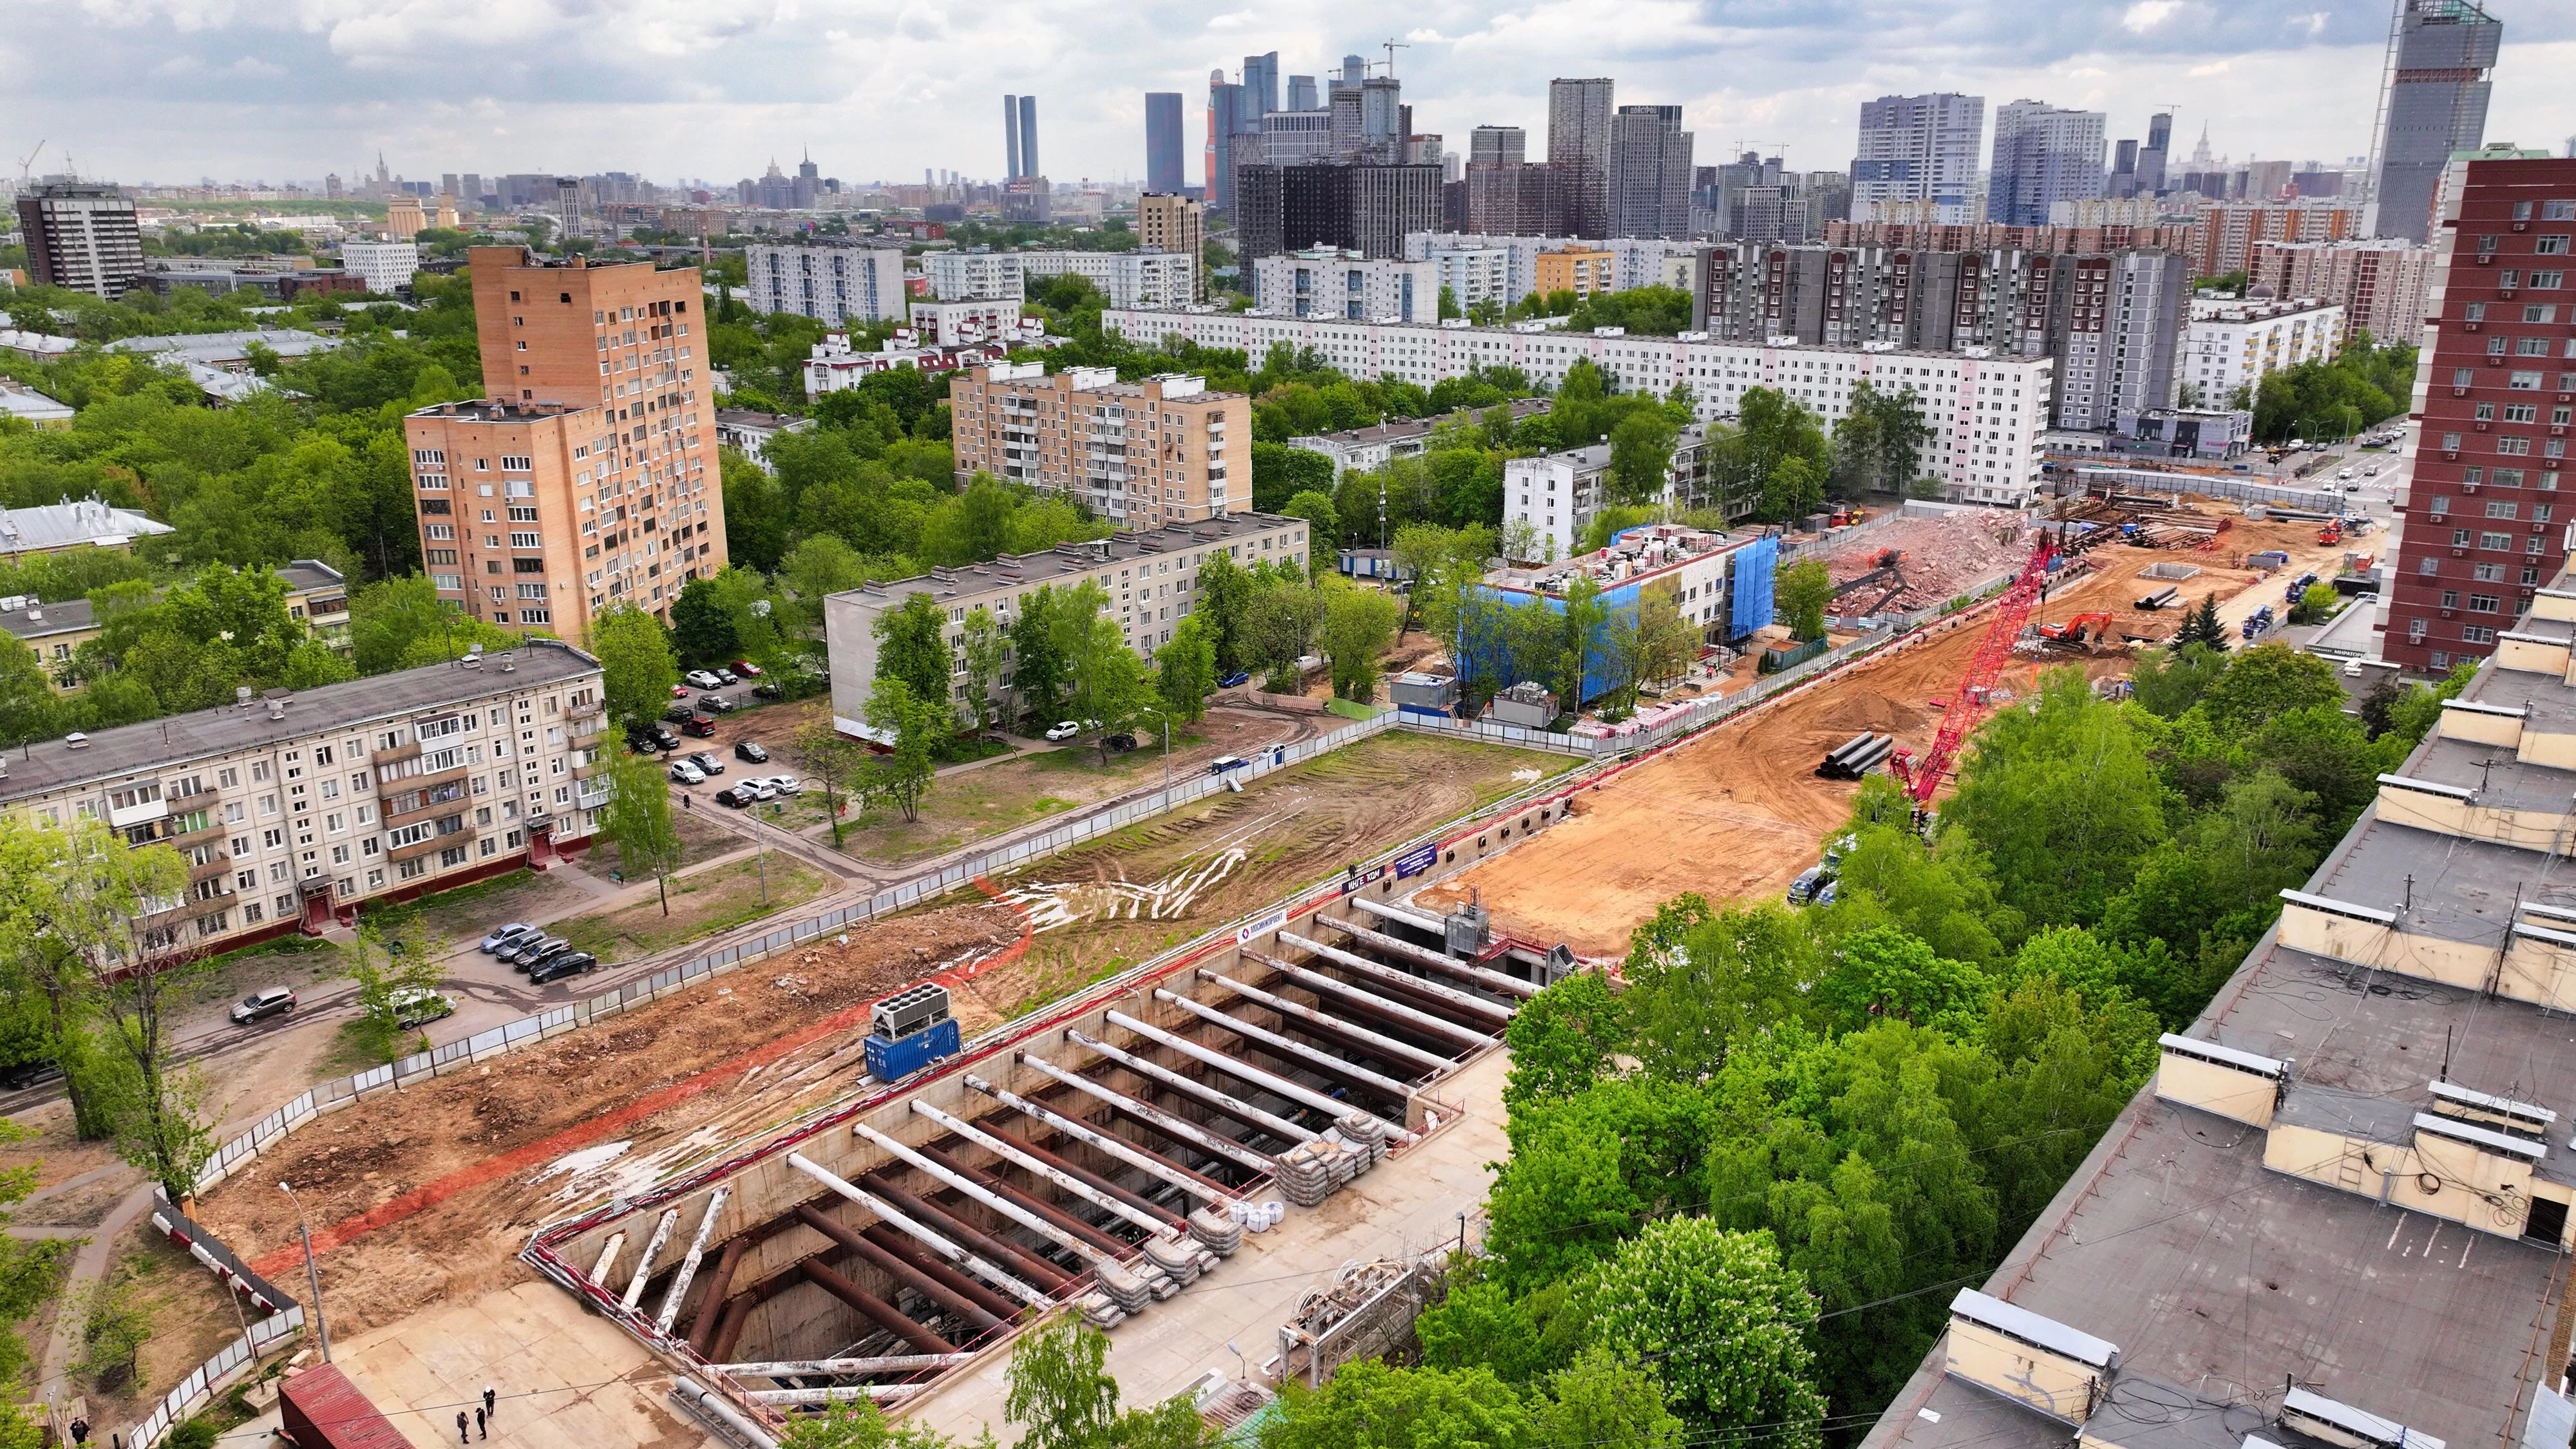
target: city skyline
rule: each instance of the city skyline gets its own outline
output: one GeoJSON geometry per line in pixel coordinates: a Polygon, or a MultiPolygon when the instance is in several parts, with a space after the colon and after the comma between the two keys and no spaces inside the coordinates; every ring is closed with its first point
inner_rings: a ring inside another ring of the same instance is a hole
{"type": "MultiPolygon", "coordinates": [[[[1203,96],[1206,73],[1276,49],[1281,77],[1323,74],[1349,52],[1384,63],[1383,16],[1329,5],[1298,26],[1264,26],[1250,10],[1185,21],[1157,9],[1094,13],[1063,6],[901,20],[891,34],[834,23],[856,13],[644,13],[645,45],[591,48],[576,17],[544,7],[512,11],[506,24],[423,23],[408,9],[349,14],[324,25],[230,8],[145,0],[110,10],[61,8],[35,15],[0,52],[14,82],[1,106],[25,145],[47,142],[34,167],[136,183],[312,179],[379,151],[413,178],[468,168],[703,176],[722,184],[803,147],[845,181],[906,180],[928,167],[999,179],[1008,160],[988,118],[998,93],[1046,94],[1050,179],[1144,180],[1146,92],[1203,96]],[[38,64],[43,53],[91,55],[77,77],[38,64]],[[658,100],[635,99],[650,70],[666,77],[658,100]],[[696,69],[682,84],[666,84],[674,61],[696,69]],[[398,99],[384,85],[398,68],[409,82],[398,99]]],[[[1609,75],[1627,98],[1678,105],[1707,156],[1758,148],[1799,168],[1843,168],[1852,160],[1859,103],[1883,95],[1949,90],[2107,113],[2110,137],[2143,135],[2149,111],[2175,104],[2177,144],[2207,127],[2221,153],[2336,162],[2368,151],[2386,20],[2376,6],[2321,15],[2270,2],[2217,8],[2192,0],[2132,0],[2058,7],[2044,26],[2004,23],[1983,6],[1858,1],[1767,25],[1653,5],[1604,28],[1555,3],[1494,17],[1434,4],[1394,52],[1417,129],[1463,141],[1476,125],[1520,125],[1543,147],[1550,79],[1609,75]]],[[[2576,14],[2531,0],[2491,6],[2511,30],[2485,135],[2559,151],[2574,127],[2542,80],[2576,60],[2576,14]]],[[[1202,106],[1185,107],[1184,152],[1204,142],[1202,106]]]]}

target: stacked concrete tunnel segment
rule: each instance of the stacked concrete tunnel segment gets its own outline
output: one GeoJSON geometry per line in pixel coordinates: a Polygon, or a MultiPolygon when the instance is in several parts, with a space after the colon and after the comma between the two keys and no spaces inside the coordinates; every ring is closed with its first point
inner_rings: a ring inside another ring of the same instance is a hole
{"type": "MultiPolygon", "coordinates": [[[[1279,1198],[1309,1208],[1459,1113],[1439,1085],[1461,1065],[1496,1045],[1518,1006],[1570,965],[1565,952],[1487,938],[1481,910],[1442,916],[1397,900],[1395,873],[1381,870],[1198,956],[969,1049],[965,1061],[831,1114],[637,1203],[619,1202],[539,1234],[529,1258],[757,1419],[862,1396],[892,1408],[1005,1341],[1016,1327],[1062,1304],[1109,1329],[1221,1268],[1262,1206],[1279,1198]]],[[[1441,863],[1464,867],[1565,813],[1562,799],[1531,807],[1441,863]]],[[[1408,893],[1446,869],[1402,882],[1408,893]]]]}

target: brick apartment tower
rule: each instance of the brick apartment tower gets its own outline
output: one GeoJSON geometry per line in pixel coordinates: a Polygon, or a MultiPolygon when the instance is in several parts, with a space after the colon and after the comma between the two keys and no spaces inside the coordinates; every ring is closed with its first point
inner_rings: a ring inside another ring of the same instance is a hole
{"type": "Polygon", "coordinates": [[[2576,240],[2576,160],[2550,159],[2543,153],[2496,149],[2453,162],[2443,181],[2424,341],[2415,383],[2413,463],[2382,656],[2410,670],[2437,671],[2492,653],[2497,631],[2508,627],[2565,560],[2576,497],[2561,496],[2561,472],[2576,401],[2576,240]]]}
{"type": "Polygon", "coordinates": [[[725,565],[721,489],[707,370],[702,284],[696,268],[658,271],[648,263],[590,266],[580,257],[540,262],[518,247],[477,247],[469,259],[487,401],[428,408],[406,419],[426,565],[442,596],[495,623],[584,640],[597,613],[626,604],[664,616],[687,579],[711,576],[725,565]]]}

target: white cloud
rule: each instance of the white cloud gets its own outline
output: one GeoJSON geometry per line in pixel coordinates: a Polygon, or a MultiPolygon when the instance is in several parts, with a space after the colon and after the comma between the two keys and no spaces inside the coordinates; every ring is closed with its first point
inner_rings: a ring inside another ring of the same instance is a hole
{"type": "Polygon", "coordinates": [[[2179,0],[2135,0],[2122,15],[2121,26],[2134,34],[2144,34],[2158,27],[2183,8],[2179,0]]]}

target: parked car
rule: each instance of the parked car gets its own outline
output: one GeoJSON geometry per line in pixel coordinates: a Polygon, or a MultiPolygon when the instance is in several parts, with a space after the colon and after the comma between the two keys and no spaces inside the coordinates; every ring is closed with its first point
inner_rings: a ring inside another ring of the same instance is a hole
{"type": "Polygon", "coordinates": [[[697,752],[686,757],[686,762],[696,767],[704,777],[711,777],[723,774],[727,768],[725,762],[712,752],[697,752]]]}
{"type": "Polygon", "coordinates": [[[511,923],[498,928],[482,939],[479,949],[485,954],[491,954],[537,930],[535,926],[524,923],[511,923]]]}
{"type": "Polygon", "coordinates": [[[1786,892],[1786,899],[1793,907],[1819,903],[1819,895],[1833,880],[1825,866],[1808,867],[1796,878],[1786,892]]]}
{"type": "Polygon", "coordinates": [[[752,802],[764,802],[777,798],[777,790],[765,780],[747,780],[735,787],[738,793],[744,791],[750,792],[752,802]]]}
{"type": "Polygon", "coordinates": [[[722,686],[731,686],[740,682],[740,677],[728,669],[719,668],[712,671],[717,677],[722,686]]]}
{"type": "Polygon", "coordinates": [[[746,740],[736,743],[733,751],[735,758],[750,763],[767,763],[770,757],[764,747],[756,741],[746,740]]]}
{"type": "Polygon", "coordinates": [[[784,690],[776,683],[764,680],[753,687],[752,693],[759,698],[776,701],[784,698],[784,690]]]}
{"type": "Polygon", "coordinates": [[[1233,688],[1238,687],[1248,682],[1250,678],[1249,672],[1239,670],[1220,679],[1218,683],[1220,688],[1233,688]]]}
{"type": "Polygon", "coordinates": [[[738,783],[717,792],[713,798],[719,803],[731,808],[742,808],[752,803],[747,783],[738,783]]]}
{"type": "Polygon", "coordinates": [[[1045,731],[1044,738],[1050,742],[1060,742],[1074,738],[1081,732],[1081,725],[1074,721],[1062,721],[1045,731]]]}
{"type": "Polygon", "coordinates": [[[62,1077],[59,1064],[49,1059],[39,1059],[14,1063],[0,1069],[0,1089],[23,1090],[62,1077]]]}
{"type": "Polygon", "coordinates": [[[291,988],[273,987],[251,993],[233,1006],[228,1014],[235,1024],[248,1024],[275,1015],[291,1012],[297,1003],[296,993],[291,988]]]}
{"type": "MultiPolygon", "coordinates": [[[[693,715],[690,720],[683,725],[683,732],[694,737],[711,737],[715,732],[715,720],[707,714],[702,712],[693,715]]],[[[671,747],[676,749],[676,739],[671,747]]]]}
{"type": "Polygon", "coordinates": [[[688,685],[676,683],[671,688],[671,693],[674,698],[686,698],[690,691],[688,685]]]}
{"type": "Polygon", "coordinates": [[[722,682],[714,672],[704,669],[695,669],[687,672],[684,676],[685,682],[698,689],[705,690],[717,688],[722,682]]]}
{"type": "Polygon", "coordinates": [[[682,758],[672,762],[669,768],[669,774],[671,779],[684,785],[694,786],[705,782],[706,776],[689,758],[682,758]]]}
{"type": "Polygon", "coordinates": [[[1105,741],[1107,748],[1113,752],[1122,753],[1134,750],[1137,746],[1137,738],[1133,733],[1121,732],[1109,735],[1105,741]]]}
{"type": "Polygon", "coordinates": [[[797,796],[803,793],[804,787],[800,779],[792,775],[782,774],[768,777],[758,782],[765,785],[778,796],[797,796]]]}
{"type": "Polygon", "coordinates": [[[719,714],[732,712],[739,707],[732,701],[720,695],[714,694],[704,694],[698,697],[697,704],[702,711],[719,714]]]}
{"type": "Polygon", "coordinates": [[[549,941],[543,949],[526,954],[522,959],[514,963],[515,968],[524,972],[532,972],[538,967],[572,950],[568,941],[556,937],[549,941]]]}
{"type": "Polygon", "coordinates": [[[749,678],[758,678],[765,672],[757,666],[745,660],[735,660],[731,666],[733,672],[742,677],[749,678]]]}
{"type": "Polygon", "coordinates": [[[452,1014],[456,1008],[454,999],[430,988],[410,987],[397,990],[390,999],[396,1026],[401,1029],[410,1030],[452,1014]]]}
{"type": "Polygon", "coordinates": [[[567,952],[544,961],[528,974],[531,985],[539,985],[576,974],[588,973],[599,964],[594,954],[586,952],[567,952]]]}
{"type": "Polygon", "coordinates": [[[663,713],[662,718],[675,723],[684,722],[695,712],[695,706],[684,700],[671,704],[663,713]]]}
{"type": "Polygon", "coordinates": [[[559,949],[566,944],[563,938],[539,934],[525,939],[496,953],[496,958],[523,969],[536,957],[551,949],[559,949]]]}
{"type": "Polygon", "coordinates": [[[666,752],[677,747],[679,740],[666,725],[656,722],[629,732],[630,741],[647,741],[652,749],[666,752]]]}

